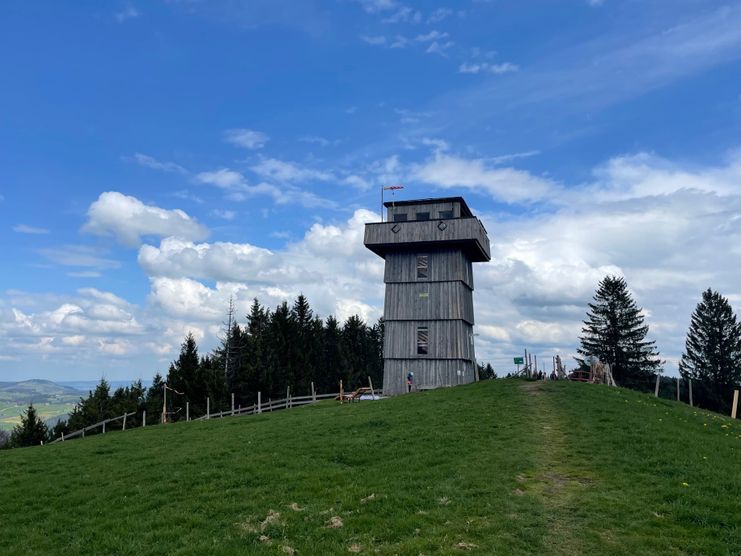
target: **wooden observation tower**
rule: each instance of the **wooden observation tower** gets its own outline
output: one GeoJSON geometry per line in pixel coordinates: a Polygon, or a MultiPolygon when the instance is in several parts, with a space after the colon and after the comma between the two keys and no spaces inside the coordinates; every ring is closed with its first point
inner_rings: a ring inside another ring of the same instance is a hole
{"type": "Polygon", "coordinates": [[[484,226],[472,213],[462,197],[385,202],[388,222],[366,224],[364,245],[385,260],[384,347],[384,394],[393,395],[406,392],[406,374],[413,371],[415,388],[426,389],[472,382],[475,380],[473,284],[472,263],[490,261],[489,240],[484,226]]]}

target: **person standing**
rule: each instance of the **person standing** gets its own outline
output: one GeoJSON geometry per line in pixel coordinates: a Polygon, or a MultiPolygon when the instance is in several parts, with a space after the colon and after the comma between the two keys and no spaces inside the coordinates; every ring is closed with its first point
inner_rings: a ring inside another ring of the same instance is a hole
{"type": "Polygon", "coordinates": [[[407,383],[408,393],[410,393],[412,389],[414,379],[414,375],[413,371],[410,371],[407,375],[407,383]]]}

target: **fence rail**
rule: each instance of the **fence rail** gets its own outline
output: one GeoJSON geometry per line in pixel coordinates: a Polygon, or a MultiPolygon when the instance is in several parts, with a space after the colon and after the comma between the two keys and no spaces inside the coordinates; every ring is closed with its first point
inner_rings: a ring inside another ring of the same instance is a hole
{"type": "MultiPolygon", "coordinates": [[[[339,399],[343,402],[346,398],[342,389],[342,381],[340,381],[340,393],[317,394],[313,381],[311,385],[311,394],[300,396],[291,396],[291,388],[287,388],[285,398],[274,400],[268,399],[268,403],[262,403],[262,392],[257,392],[257,403],[244,407],[234,408],[235,398],[234,392],[231,396],[231,409],[210,413],[210,398],[206,397],[206,414],[191,420],[189,402],[186,402],[186,422],[208,420],[214,418],[221,418],[235,416],[250,415],[281,410],[285,410],[315,403],[321,400],[331,399],[339,399]]],[[[106,424],[123,419],[122,430],[126,430],[126,421],[128,417],[134,416],[137,412],[130,412],[117,417],[109,418],[69,434],[63,434],[58,438],[50,442],[51,444],[78,437],[85,437],[85,432],[102,427],[102,432],[106,433],[106,424]]],[[[357,391],[369,390],[376,400],[371,378],[368,377],[370,387],[357,391]]],[[[141,427],[146,427],[146,411],[142,411],[141,427]]],[[[166,422],[165,415],[163,412],[163,422],[166,422]]]]}

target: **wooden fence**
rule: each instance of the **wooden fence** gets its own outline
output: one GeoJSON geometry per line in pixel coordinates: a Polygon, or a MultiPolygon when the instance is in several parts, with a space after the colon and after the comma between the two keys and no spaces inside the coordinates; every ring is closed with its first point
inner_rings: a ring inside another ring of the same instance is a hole
{"type": "MultiPolygon", "coordinates": [[[[208,412],[200,417],[193,419],[189,419],[189,411],[185,421],[198,421],[242,415],[251,415],[293,408],[315,403],[322,400],[338,398],[339,393],[317,394],[314,390],[312,394],[304,396],[290,396],[290,388],[285,399],[271,400],[264,404],[261,401],[261,393],[258,393],[258,403],[242,408],[241,407],[213,413],[208,412]]],[[[102,428],[102,433],[106,433],[106,424],[122,420],[122,430],[126,430],[126,422],[128,418],[136,414],[136,412],[130,412],[117,417],[107,419],[68,434],[64,434],[49,443],[52,444],[79,437],[84,438],[86,432],[102,428]]],[[[142,411],[142,427],[146,427],[146,411],[142,411]]],[[[208,408],[211,403],[206,403],[208,408]]]]}

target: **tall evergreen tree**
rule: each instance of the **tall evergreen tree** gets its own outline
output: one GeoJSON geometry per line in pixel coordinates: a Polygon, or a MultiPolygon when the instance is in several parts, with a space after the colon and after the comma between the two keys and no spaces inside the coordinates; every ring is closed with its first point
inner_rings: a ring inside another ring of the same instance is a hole
{"type": "Polygon", "coordinates": [[[741,326],[727,299],[711,289],[707,289],[702,295],[702,300],[697,306],[691,318],[691,323],[687,334],[685,350],[679,364],[679,371],[682,376],[704,382],[709,391],[710,403],[713,409],[725,409],[729,404],[733,388],[741,382],[741,326]]]}
{"type": "Polygon", "coordinates": [[[20,447],[38,445],[42,442],[46,441],[48,437],[48,429],[46,425],[38,416],[33,404],[30,404],[24,415],[21,416],[21,423],[14,428],[11,434],[9,443],[11,447],[20,447]]]}
{"type": "Polygon", "coordinates": [[[580,339],[581,347],[576,351],[585,357],[577,360],[583,365],[586,358],[593,357],[610,364],[613,375],[618,384],[628,386],[660,370],[662,364],[655,346],[655,342],[646,340],[648,326],[644,324],[644,317],[629,292],[626,281],[622,277],[608,276],[599,282],[593,303],[589,303],[589,308],[580,339]]]}

